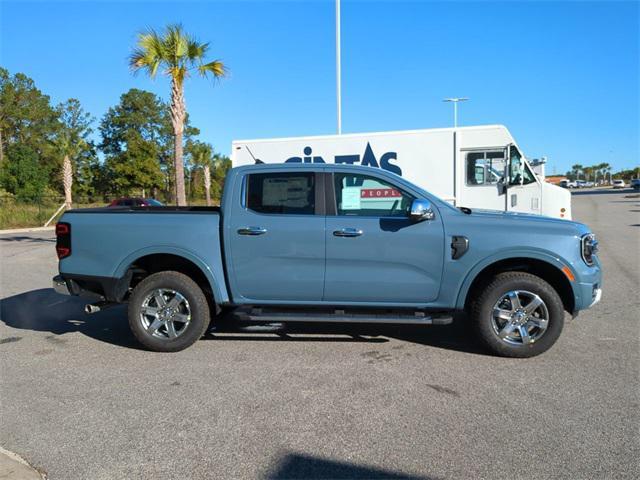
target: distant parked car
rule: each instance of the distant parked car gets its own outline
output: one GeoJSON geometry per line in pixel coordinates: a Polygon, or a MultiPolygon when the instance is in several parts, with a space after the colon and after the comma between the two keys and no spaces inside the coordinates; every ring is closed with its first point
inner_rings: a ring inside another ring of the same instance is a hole
{"type": "Polygon", "coordinates": [[[564,188],[578,188],[578,184],[576,181],[564,180],[560,182],[560,186],[564,188]]]}
{"type": "Polygon", "coordinates": [[[612,185],[614,189],[622,189],[626,187],[624,180],[618,179],[616,180],[614,180],[612,185]]]}
{"type": "Polygon", "coordinates": [[[595,183],[591,181],[587,181],[583,182],[583,187],[586,188],[593,188],[595,185],[595,183]]]}
{"type": "Polygon", "coordinates": [[[640,178],[635,178],[637,179],[632,179],[630,185],[634,190],[640,190],[640,178]]]}
{"type": "Polygon", "coordinates": [[[164,206],[164,204],[152,198],[132,198],[125,197],[113,200],[108,206],[111,207],[121,207],[125,206],[130,207],[160,206],[164,206]]]}

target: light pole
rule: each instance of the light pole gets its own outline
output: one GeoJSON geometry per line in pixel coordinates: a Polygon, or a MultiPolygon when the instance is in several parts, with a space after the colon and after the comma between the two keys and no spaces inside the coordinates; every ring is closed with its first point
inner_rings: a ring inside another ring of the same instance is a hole
{"type": "Polygon", "coordinates": [[[336,0],[336,74],[336,84],[337,106],[337,133],[341,135],[341,50],[340,27],[341,20],[340,19],[340,0],[336,0]]]}
{"type": "Polygon", "coordinates": [[[454,128],[457,128],[457,106],[459,102],[466,101],[470,99],[466,97],[454,97],[452,98],[446,98],[442,100],[445,102],[452,102],[454,106],[454,128]]]}

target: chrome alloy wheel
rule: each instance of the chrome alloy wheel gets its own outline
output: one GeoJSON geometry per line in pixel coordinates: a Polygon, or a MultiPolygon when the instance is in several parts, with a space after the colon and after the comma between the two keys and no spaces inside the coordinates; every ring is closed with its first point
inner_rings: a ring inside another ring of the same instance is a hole
{"type": "Polygon", "coordinates": [[[142,304],[140,311],[140,321],[143,327],[149,335],[162,339],[171,340],[176,338],[186,331],[191,319],[191,312],[189,303],[185,297],[177,291],[170,289],[156,289],[147,295],[142,304]]]}
{"type": "Polygon", "coordinates": [[[514,290],[506,293],[497,301],[493,308],[492,315],[492,326],[494,331],[503,342],[513,345],[527,345],[535,342],[541,338],[547,329],[549,320],[549,312],[543,300],[537,295],[531,292],[523,290],[514,290]]]}

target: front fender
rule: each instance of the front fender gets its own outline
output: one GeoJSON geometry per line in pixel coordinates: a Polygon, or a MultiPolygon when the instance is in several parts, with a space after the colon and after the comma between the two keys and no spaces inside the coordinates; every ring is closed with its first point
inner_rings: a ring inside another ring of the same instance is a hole
{"type": "Polygon", "coordinates": [[[215,300],[219,304],[229,302],[228,294],[224,280],[224,274],[222,269],[222,265],[220,265],[217,273],[213,271],[207,263],[196,254],[188,250],[169,245],[157,245],[140,249],[133,252],[123,259],[116,268],[113,274],[114,278],[122,278],[133,263],[140,258],[154,254],[170,254],[185,258],[193,263],[203,272],[209,283],[215,300]]]}
{"type": "MultiPolygon", "coordinates": [[[[479,261],[468,272],[459,288],[456,303],[456,309],[464,310],[466,297],[473,282],[484,269],[497,262],[510,259],[519,258],[528,258],[543,261],[554,266],[560,270],[564,267],[569,268],[574,277],[578,278],[577,273],[571,262],[547,250],[528,248],[526,249],[511,249],[502,251],[486,257],[479,261]]],[[[579,304],[580,298],[580,291],[575,287],[574,282],[570,282],[576,304],[579,304]]]]}

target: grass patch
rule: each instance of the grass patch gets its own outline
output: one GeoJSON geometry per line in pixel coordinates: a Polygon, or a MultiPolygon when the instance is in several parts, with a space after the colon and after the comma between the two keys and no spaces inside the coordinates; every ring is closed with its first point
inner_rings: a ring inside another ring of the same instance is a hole
{"type": "MultiPolygon", "coordinates": [[[[13,199],[0,202],[0,230],[7,229],[34,227],[40,227],[44,225],[60,206],[63,202],[56,203],[52,202],[40,203],[35,202],[31,203],[27,202],[15,201],[13,199]]],[[[72,208],[84,208],[101,206],[105,206],[104,202],[99,203],[74,203],[72,208]]],[[[52,224],[64,213],[64,209],[52,222],[52,224]]]]}
{"type": "MultiPolygon", "coordinates": [[[[0,197],[0,230],[17,228],[42,227],[63,203],[64,199],[49,199],[42,201],[26,202],[17,200],[12,197],[7,198],[0,197]]],[[[74,202],[72,206],[75,209],[80,208],[103,207],[108,205],[108,201],[90,201],[86,197],[83,201],[74,202]]],[[[206,206],[206,199],[189,199],[188,204],[194,206],[206,206]]],[[[51,223],[54,224],[64,212],[63,209],[51,223]]],[[[214,200],[212,205],[219,205],[218,201],[214,200]]]]}

